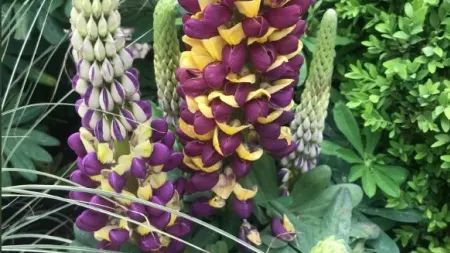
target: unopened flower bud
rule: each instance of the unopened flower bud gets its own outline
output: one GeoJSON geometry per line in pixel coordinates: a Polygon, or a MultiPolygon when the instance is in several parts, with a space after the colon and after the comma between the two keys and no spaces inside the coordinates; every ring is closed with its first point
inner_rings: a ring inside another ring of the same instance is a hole
{"type": "Polygon", "coordinates": [[[95,58],[94,54],[94,50],[91,42],[88,37],[86,37],[83,42],[83,44],[81,48],[81,51],[84,59],[85,59],[88,61],[93,61],[95,58]]]}
{"type": "Polygon", "coordinates": [[[111,9],[112,3],[111,5],[111,0],[103,0],[102,3],[102,10],[104,14],[109,14],[111,12],[112,8],[111,9]]]}
{"type": "Polygon", "coordinates": [[[123,104],[125,97],[125,91],[123,87],[119,82],[115,80],[112,84],[111,87],[111,94],[113,99],[115,103],[119,104],[123,104]]]}
{"type": "Polygon", "coordinates": [[[113,111],[114,107],[114,103],[111,95],[109,91],[105,86],[101,91],[99,100],[100,102],[100,107],[102,110],[110,112],[113,111]]]}
{"type": "Polygon", "coordinates": [[[128,69],[132,67],[133,59],[133,54],[129,49],[125,48],[123,48],[120,52],[119,54],[122,61],[125,69],[128,69]]]}
{"type": "Polygon", "coordinates": [[[116,54],[113,58],[112,60],[112,64],[114,69],[114,73],[115,77],[119,77],[123,75],[125,70],[124,64],[119,55],[116,54]]]}
{"type": "Polygon", "coordinates": [[[95,127],[94,132],[97,139],[101,142],[107,142],[111,140],[111,132],[110,125],[107,119],[106,118],[102,118],[102,119],[98,121],[95,127]]]}
{"type": "Polygon", "coordinates": [[[101,0],[93,0],[92,5],[92,12],[93,16],[97,19],[102,15],[102,5],[100,1],[101,0]]]}
{"type": "Polygon", "coordinates": [[[81,36],[83,36],[83,37],[87,35],[87,22],[85,16],[84,17],[83,13],[79,13],[77,17],[74,25],[81,36]]]}
{"type": "Polygon", "coordinates": [[[116,54],[116,46],[115,41],[111,35],[112,34],[108,34],[105,40],[104,41],[106,55],[109,57],[114,57],[116,54]]]}
{"type": "Polygon", "coordinates": [[[83,0],[82,3],[82,11],[85,17],[89,17],[92,13],[92,6],[90,0],[83,0]]]}
{"type": "Polygon", "coordinates": [[[78,76],[80,75],[77,75],[73,78],[72,83],[72,89],[76,91],[76,92],[82,96],[83,96],[88,88],[89,85],[88,82],[83,79],[78,76]]]}
{"type": "Polygon", "coordinates": [[[107,21],[104,16],[105,15],[102,15],[99,20],[98,23],[98,33],[100,37],[105,37],[108,33],[108,25],[107,21]]]}
{"type": "Polygon", "coordinates": [[[102,61],[105,59],[105,48],[102,41],[99,39],[98,38],[94,46],[94,54],[96,59],[101,62],[102,61]]]}
{"type": "Polygon", "coordinates": [[[108,31],[112,33],[116,31],[117,27],[118,29],[120,25],[120,15],[118,11],[114,11],[113,13],[112,11],[108,17],[108,31]]]}
{"type": "Polygon", "coordinates": [[[114,75],[114,70],[112,65],[109,60],[105,58],[102,64],[102,67],[101,72],[103,77],[106,82],[110,83],[113,81],[114,75]]]}
{"type": "Polygon", "coordinates": [[[99,89],[93,86],[89,86],[85,93],[84,97],[84,101],[86,105],[90,108],[95,109],[99,108],[99,89]]]}
{"type": "Polygon", "coordinates": [[[89,70],[89,79],[91,83],[94,87],[101,87],[103,84],[103,79],[101,71],[99,66],[97,62],[95,61],[91,66],[89,70]]]}
{"type": "Polygon", "coordinates": [[[115,118],[114,118],[111,125],[111,131],[113,139],[120,142],[126,137],[126,130],[122,124],[115,118]]]}
{"type": "Polygon", "coordinates": [[[77,30],[74,30],[71,39],[71,43],[74,49],[79,50],[81,49],[83,42],[83,37],[79,34],[77,30]]]}
{"type": "Polygon", "coordinates": [[[91,16],[87,24],[87,31],[88,37],[92,40],[96,40],[98,37],[98,30],[97,25],[93,17],[91,16]]]}

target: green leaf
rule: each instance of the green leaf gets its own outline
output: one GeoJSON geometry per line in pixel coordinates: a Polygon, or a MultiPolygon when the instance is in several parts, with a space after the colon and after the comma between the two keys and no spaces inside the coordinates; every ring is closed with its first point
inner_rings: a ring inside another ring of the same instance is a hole
{"type": "Polygon", "coordinates": [[[324,216],[322,223],[322,233],[323,239],[333,235],[339,239],[343,239],[348,244],[351,226],[352,212],[352,197],[348,189],[344,188],[341,188],[334,197],[332,202],[324,216]]]}
{"type": "MultiPolygon", "coordinates": [[[[202,248],[206,247],[206,245],[216,242],[219,240],[220,236],[219,234],[207,228],[203,227],[198,227],[200,228],[195,231],[193,237],[188,241],[195,245],[202,248]]],[[[195,248],[189,247],[186,251],[187,252],[196,253],[198,252],[195,248]]],[[[215,221],[210,223],[212,224],[211,225],[217,226],[219,224],[215,221]]]]}
{"type": "Polygon", "coordinates": [[[276,168],[274,159],[267,154],[264,154],[261,158],[253,163],[251,171],[245,180],[246,186],[250,188],[253,184],[258,186],[258,190],[257,194],[254,199],[256,204],[264,206],[270,201],[274,199],[278,196],[278,188],[276,168]]]}
{"type": "Polygon", "coordinates": [[[27,135],[26,135],[29,130],[20,128],[16,128],[11,130],[10,135],[23,137],[21,136],[27,136],[25,139],[29,141],[33,142],[42,146],[57,146],[60,144],[58,139],[55,138],[43,132],[37,130],[33,130],[27,135]]]}
{"type": "Polygon", "coordinates": [[[368,206],[360,206],[359,205],[358,210],[364,213],[369,215],[378,216],[392,220],[407,223],[417,223],[423,220],[423,213],[417,210],[413,209],[402,209],[402,210],[387,208],[380,208],[368,206]]]}
{"type": "Polygon", "coordinates": [[[375,223],[366,221],[360,221],[356,218],[352,216],[350,236],[354,238],[361,239],[377,239],[381,232],[381,230],[375,223]]]}
{"type": "Polygon", "coordinates": [[[214,244],[211,244],[206,247],[206,249],[208,252],[221,253],[228,253],[228,249],[227,244],[223,241],[219,241],[214,244]]]}
{"type": "Polygon", "coordinates": [[[360,132],[357,124],[355,119],[349,110],[344,103],[339,103],[334,107],[333,112],[334,120],[338,128],[344,135],[362,157],[364,155],[362,142],[360,132]]]}
{"type": "MultiPolygon", "coordinates": [[[[269,231],[265,231],[260,235],[261,237],[262,243],[268,246],[269,249],[274,249],[286,247],[288,243],[277,238],[272,236],[269,231]]],[[[267,227],[270,228],[270,227],[271,226],[267,227]]]]}
{"type": "Polygon", "coordinates": [[[161,109],[158,104],[157,104],[150,100],[150,101],[152,108],[152,117],[159,118],[163,118],[163,113],[161,109]]]}
{"type": "Polygon", "coordinates": [[[128,242],[124,244],[120,249],[121,252],[132,253],[141,253],[140,247],[139,249],[138,246],[129,242],[128,242]]]}
{"type": "Polygon", "coordinates": [[[322,151],[324,154],[328,154],[337,156],[342,159],[350,163],[362,163],[364,162],[353,150],[342,147],[334,143],[327,141],[323,141],[321,144],[322,151]]]}
{"type": "Polygon", "coordinates": [[[321,219],[315,216],[301,215],[297,218],[289,219],[294,226],[297,233],[296,240],[289,244],[293,247],[303,252],[309,252],[321,238],[321,228],[320,230],[321,223],[321,219]]]}
{"type": "MultiPolygon", "coordinates": [[[[25,140],[17,147],[16,152],[22,153],[20,154],[25,155],[35,161],[38,161],[46,163],[51,163],[53,160],[52,156],[44,149],[41,147],[30,141],[26,140],[25,140]]],[[[11,139],[12,142],[14,146],[17,144],[19,140],[11,139]]]]}
{"type": "Polygon", "coordinates": [[[363,164],[356,164],[358,165],[353,165],[350,170],[349,175],[349,182],[353,182],[357,180],[358,179],[363,176],[366,170],[370,170],[363,164]]]}
{"type": "Polygon", "coordinates": [[[68,246],[75,248],[73,249],[69,249],[68,252],[71,253],[82,253],[91,252],[95,252],[96,248],[95,246],[89,246],[85,245],[81,242],[77,240],[73,240],[68,246]],[[77,248],[79,249],[76,249],[77,248]]]}
{"type": "Polygon", "coordinates": [[[400,253],[400,251],[397,245],[394,240],[389,237],[385,232],[381,231],[380,232],[380,236],[376,239],[367,241],[367,244],[375,250],[375,252],[383,252],[396,253],[400,253]]]}
{"type": "Polygon", "coordinates": [[[30,29],[34,29],[31,26],[34,17],[30,14],[32,13],[25,11],[29,8],[28,7],[18,3],[17,2],[14,6],[14,10],[15,14],[13,14],[17,17],[15,26],[17,26],[15,30],[14,37],[14,39],[19,40],[25,40],[30,29]]]}
{"type": "Polygon", "coordinates": [[[89,246],[95,248],[96,248],[97,243],[98,243],[96,239],[94,238],[93,233],[87,232],[82,230],[77,227],[75,223],[74,222],[73,228],[75,240],[82,244],[83,245],[89,246]]]}
{"type": "Polygon", "coordinates": [[[409,174],[409,171],[403,167],[391,165],[373,164],[373,168],[382,172],[393,180],[399,185],[401,185],[407,178],[409,174]]]}
{"type": "MultiPolygon", "coordinates": [[[[231,233],[232,234],[237,234],[240,226],[242,222],[241,220],[232,209],[231,205],[227,205],[226,211],[225,214],[221,215],[220,228],[227,232],[231,233]]],[[[228,238],[223,238],[223,239],[227,244],[228,248],[231,249],[236,243],[236,242],[228,238]]]]}
{"type": "Polygon", "coordinates": [[[344,188],[348,189],[352,197],[352,207],[356,206],[361,202],[363,195],[362,189],[358,185],[354,184],[337,184],[339,185],[334,185],[328,188],[323,191],[318,195],[312,198],[305,200],[304,202],[292,209],[293,212],[297,212],[301,214],[319,216],[323,215],[334,197],[339,190],[344,188]]]}
{"type": "Polygon", "coordinates": [[[2,170],[1,173],[1,186],[4,187],[10,186],[12,185],[12,181],[10,173],[11,172],[5,171],[2,170]]]}
{"type": "MultiPolygon", "coordinates": [[[[29,158],[18,149],[16,149],[16,150],[12,155],[10,161],[12,167],[15,168],[27,169],[31,170],[35,170],[35,166],[32,160],[29,158]]],[[[12,139],[7,139],[5,144],[5,148],[3,151],[7,157],[8,156],[10,155],[14,147],[16,142],[12,141],[10,140],[12,139]]],[[[35,173],[28,173],[20,170],[19,174],[23,177],[29,181],[34,182],[37,180],[37,174],[35,173]]],[[[2,142],[4,141],[2,138],[2,142]]]]}
{"type": "Polygon", "coordinates": [[[67,39],[67,35],[64,31],[62,26],[55,19],[49,15],[46,17],[44,12],[41,11],[37,20],[37,26],[40,31],[42,31],[42,36],[50,43],[54,45],[57,45],[67,39]]]}
{"type": "Polygon", "coordinates": [[[305,58],[303,65],[302,63],[302,65],[300,69],[299,77],[299,81],[297,85],[298,86],[299,86],[303,85],[307,77],[308,73],[307,62],[305,58]]]}
{"type": "Polygon", "coordinates": [[[307,49],[312,53],[314,53],[315,49],[316,38],[308,36],[302,36],[302,38],[301,39],[306,48],[307,49]]]}
{"type": "Polygon", "coordinates": [[[18,62],[17,69],[21,71],[18,73],[22,73],[22,71],[28,71],[29,66],[30,68],[31,69],[29,69],[28,79],[33,81],[37,81],[42,84],[49,86],[55,86],[57,81],[54,77],[44,72],[41,75],[41,70],[33,66],[30,66],[30,63],[27,61],[22,59],[18,59],[14,57],[7,54],[4,57],[3,62],[6,66],[12,70],[14,69],[17,60],[18,62]]]}
{"type": "Polygon", "coordinates": [[[369,154],[373,154],[376,147],[381,137],[381,131],[377,131],[373,132],[367,127],[365,127],[363,131],[365,138],[366,143],[365,144],[365,152],[369,154]]]}
{"type": "Polygon", "coordinates": [[[296,181],[291,192],[291,196],[293,200],[292,206],[295,207],[300,205],[306,201],[310,200],[321,192],[326,189],[330,182],[331,176],[331,168],[325,165],[321,165],[309,171],[298,179],[296,181]]]}
{"type": "Polygon", "coordinates": [[[376,191],[376,182],[370,169],[366,169],[365,171],[364,169],[364,173],[362,177],[362,186],[364,191],[369,198],[373,197],[375,195],[376,191]]]}
{"type": "Polygon", "coordinates": [[[378,187],[384,192],[388,195],[392,197],[399,197],[400,195],[400,189],[398,184],[383,172],[378,170],[373,170],[373,176],[375,180],[378,187]]]}

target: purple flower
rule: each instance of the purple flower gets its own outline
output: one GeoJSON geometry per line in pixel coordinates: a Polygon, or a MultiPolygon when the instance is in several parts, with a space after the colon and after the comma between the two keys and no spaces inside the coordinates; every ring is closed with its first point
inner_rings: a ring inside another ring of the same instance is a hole
{"type": "Polygon", "coordinates": [[[84,157],[87,153],[81,140],[80,133],[78,132],[75,133],[69,136],[68,140],[68,144],[71,149],[76,153],[78,157],[84,157]]]}
{"type": "Polygon", "coordinates": [[[147,214],[146,210],[146,206],[143,205],[138,203],[131,203],[131,204],[128,210],[127,211],[127,216],[137,221],[141,222],[145,221],[146,214],[147,214]]]}
{"type": "Polygon", "coordinates": [[[209,199],[205,197],[201,197],[197,199],[191,204],[191,212],[195,217],[199,217],[201,218],[210,216],[215,213],[216,210],[217,209],[209,205],[209,199]]]}
{"type": "Polygon", "coordinates": [[[213,26],[202,20],[191,18],[184,22],[183,29],[185,34],[190,37],[196,39],[208,39],[217,35],[218,35],[218,30],[213,26]]]}
{"type": "Polygon", "coordinates": [[[100,172],[104,167],[104,166],[97,158],[97,154],[94,152],[89,152],[83,159],[83,172],[89,176],[91,176],[98,175],[100,172]]]}
{"type": "Polygon", "coordinates": [[[186,192],[188,193],[192,193],[211,190],[217,183],[219,179],[219,171],[215,171],[217,172],[208,173],[204,172],[195,172],[192,177],[188,180],[188,182],[186,186],[186,192]]]}
{"type": "Polygon", "coordinates": [[[267,99],[260,98],[262,99],[255,99],[250,101],[245,104],[244,109],[246,116],[248,122],[254,124],[257,122],[258,117],[266,117],[268,114],[268,103],[267,99]]]}
{"type": "Polygon", "coordinates": [[[269,24],[265,18],[261,16],[259,16],[255,18],[247,18],[242,21],[242,24],[244,32],[247,37],[254,37],[259,38],[263,36],[267,33],[269,26],[269,24]]]}
{"type": "Polygon", "coordinates": [[[173,197],[175,189],[173,184],[172,181],[168,180],[164,183],[164,184],[154,191],[154,196],[155,196],[164,203],[166,203],[173,197]]]}
{"type": "Polygon", "coordinates": [[[246,60],[246,46],[244,42],[241,42],[241,43],[235,46],[226,45],[222,50],[222,62],[224,65],[230,72],[237,73],[242,69],[245,64],[246,60]]]}
{"type": "Polygon", "coordinates": [[[112,243],[115,244],[121,245],[128,241],[130,239],[129,232],[128,230],[124,229],[112,229],[109,233],[109,237],[112,243]]]}
{"type": "Polygon", "coordinates": [[[95,188],[99,185],[98,182],[93,181],[90,177],[80,170],[75,170],[70,176],[70,180],[75,183],[79,184],[85,187],[91,188],[95,188]]]}
{"type": "Polygon", "coordinates": [[[297,37],[293,35],[289,35],[279,40],[272,42],[273,45],[278,53],[282,55],[286,55],[295,52],[298,48],[299,42],[298,37],[297,37]]]}
{"type": "Polygon", "coordinates": [[[264,72],[275,62],[277,55],[275,48],[272,44],[268,43],[262,44],[256,43],[254,43],[249,47],[250,57],[254,67],[260,72],[264,72]]]}
{"type": "Polygon", "coordinates": [[[298,20],[301,15],[302,10],[300,6],[295,5],[291,5],[291,6],[282,7],[280,8],[272,9],[264,13],[264,16],[270,24],[272,26],[278,29],[282,29],[287,28],[295,24],[298,20]]]}
{"type": "Polygon", "coordinates": [[[82,230],[89,232],[93,232],[98,230],[106,225],[108,218],[109,217],[105,214],[101,213],[91,210],[85,210],[77,217],[76,222],[77,227],[81,229],[82,230]]]}
{"type": "Polygon", "coordinates": [[[246,201],[241,201],[234,197],[232,202],[233,204],[233,209],[236,214],[242,219],[248,219],[251,215],[253,211],[253,201],[254,200],[250,199],[246,201]]]}
{"type": "Polygon", "coordinates": [[[196,13],[200,11],[200,8],[198,0],[178,0],[178,3],[186,10],[191,13],[196,13]]]}
{"type": "Polygon", "coordinates": [[[153,166],[164,165],[168,160],[170,155],[170,151],[164,144],[158,143],[154,143],[153,146],[153,151],[151,155],[147,161],[149,165],[153,166]]]}
{"type": "Polygon", "coordinates": [[[164,212],[163,210],[163,213],[158,216],[150,216],[149,218],[150,224],[159,229],[164,229],[169,223],[171,218],[171,214],[168,212],[164,212]]]}
{"type": "Polygon", "coordinates": [[[150,234],[141,237],[138,243],[139,243],[139,248],[143,251],[148,252],[156,250],[160,248],[161,246],[161,242],[157,234],[155,233],[148,233],[150,234]]]}
{"type": "Polygon", "coordinates": [[[210,26],[217,28],[219,26],[223,24],[224,24],[231,19],[232,15],[232,11],[229,7],[224,4],[216,4],[210,3],[203,11],[203,21],[210,26]]]}
{"type": "Polygon", "coordinates": [[[204,68],[203,72],[204,78],[209,87],[213,89],[220,89],[222,86],[225,80],[226,74],[226,70],[223,64],[219,62],[214,62],[209,64],[204,68]]]}
{"type": "Polygon", "coordinates": [[[193,223],[190,221],[186,219],[178,217],[173,225],[170,226],[166,228],[166,232],[167,232],[177,237],[183,238],[184,237],[188,235],[192,229],[193,223]]]}
{"type": "Polygon", "coordinates": [[[122,192],[122,190],[125,186],[126,180],[125,176],[122,176],[118,174],[114,171],[113,171],[109,173],[108,178],[108,182],[115,192],[120,193],[122,192]]]}
{"type": "Polygon", "coordinates": [[[131,164],[131,174],[136,177],[138,178],[145,179],[145,178],[147,174],[147,166],[145,160],[142,158],[134,157],[131,164]]]}
{"type": "Polygon", "coordinates": [[[250,172],[251,166],[251,162],[240,159],[238,155],[233,155],[231,158],[231,167],[236,177],[240,178],[245,176],[250,172]]]}
{"type": "Polygon", "coordinates": [[[292,225],[286,216],[285,215],[282,221],[282,218],[275,216],[277,217],[273,217],[271,225],[272,235],[277,238],[281,240],[288,241],[292,241],[295,237],[296,236],[294,227],[292,225]]]}

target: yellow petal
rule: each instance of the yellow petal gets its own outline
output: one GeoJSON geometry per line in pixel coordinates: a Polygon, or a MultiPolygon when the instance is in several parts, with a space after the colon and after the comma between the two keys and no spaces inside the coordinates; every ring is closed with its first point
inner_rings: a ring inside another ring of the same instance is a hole
{"type": "MultiPolygon", "coordinates": [[[[127,206],[131,205],[131,200],[123,198],[118,197],[115,199],[121,203],[127,206]]],[[[123,189],[121,194],[125,196],[132,197],[137,197],[134,194],[125,190],[124,191],[123,189]]]]}
{"type": "Polygon", "coordinates": [[[209,64],[215,61],[215,60],[208,52],[203,46],[194,46],[196,47],[192,47],[191,51],[192,53],[192,57],[198,69],[201,71],[209,64]]]}
{"type": "Polygon", "coordinates": [[[269,39],[271,41],[277,41],[285,37],[295,29],[296,25],[294,25],[287,28],[279,30],[274,31],[270,36],[269,39]]]}
{"type": "Polygon", "coordinates": [[[289,86],[294,80],[292,79],[280,79],[276,81],[271,85],[267,85],[264,89],[271,94],[273,94],[289,86]]]}
{"type": "Polygon", "coordinates": [[[226,95],[219,91],[212,91],[208,96],[208,100],[211,101],[215,99],[216,98],[218,98],[223,102],[235,108],[239,108],[239,106],[236,101],[234,96],[232,95],[226,95]]]}
{"type": "Polygon", "coordinates": [[[287,231],[291,233],[295,233],[295,228],[286,215],[283,215],[283,226],[287,231]]]}
{"type": "Polygon", "coordinates": [[[236,183],[234,188],[233,191],[236,196],[237,199],[241,201],[246,201],[255,197],[257,193],[258,188],[256,185],[251,188],[253,189],[246,189],[242,187],[239,183],[236,183]]]}
{"type": "Polygon", "coordinates": [[[220,161],[213,165],[209,167],[205,167],[202,161],[201,155],[197,157],[192,157],[192,160],[195,165],[201,170],[208,173],[216,171],[220,169],[222,165],[222,161],[220,161]]]}
{"type": "Polygon", "coordinates": [[[204,47],[208,52],[215,60],[222,61],[222,50],[223,48],[226,44],[225,40],[220,36],[214,36],[214,37],[207,39],[202,40],[202,43],[204,47]]]}
{"type": "Polygon", "coordinates": [[[281,56],[281,55],[277,57],[274,63],[270,66],[269,67],[267,70],[268,71],[272,70],[278,67],[285,62],[288,62],[288,60],[285,56],[281,56]]]}
{"type": "Polygon", "coordinates": [[[242,144],[240,144],[237,149],[236,151],[239,157],[244,160],[251,161],[255,161],[259,159],[263,154],[263,150],[260,148],[253,152],[251,152],[242,144]]]}
{"type": "Polygon", "coordinates": [[[199,135],[195,133],[194,128],[193,126],[188,124],[181,118],[179,118],[179,126],[180,128],[183,132],[184,133],[190,137],[196,139],[203,141],[211,140],[212,139],[214,130],[212,130],[209,132],[203,135],[199,135]]]}
{"type": "Polygon", "coordinates": [[[212,189],[213,192],[221,198],[224,199],[228,199],[231,194],[232,193],[236,183],[236,178],[230,167],[227,167],[225,174],[221,174],[219,175],[219,179],[217,183],[212,189]]]}
{"type": "Polygon", "coordinates": [[[117,164],[116,166],[112,167],[112,170],[118,174],[122,176],[125,172],[129,170],[130,167],[125,165],[126,164],[117,164]]]}
{"type": "Polygon", "coordinates": [[[285,139],[287,142],[289,146],[291,143],[291,139],[292,135],[289,127],[285,126],[282,126],[280,129],[280,134],[278,138],[278,139],[282,140],[280,139],[285,139]]]}
{"type": "Polygon", "coordinates": [[[216,208],[222,208],[224,207],[226,203],[224,199],[220,198],[219,196],[215,196],[215,197],[209,200],[208,204],[213,207],[216,208]]]}
{"type": "MultiPolygon", "coordinates": [[[[119,228],[125,229],[129,231],[130,231],[128,224],[128,221],[125,219],[120,219],[119,224],[119,228]]],[[[131,231],[130,234],[131,236],[131,231]]]]}
{"type": "Polygon", "coordinates": [[[248,38],[247,44],[250,45],[254,43],[254,42],[261,43],[266,43],[270,35],[276,31],[276,28],[272,27],[269,27],[269,28],[265,35],[259,38],[253,37],[248,38]]]}
{"type": "Polygon", "coordinates": [[[147,183],[147,184],[138,187],[137,194],[138,198],[149,201],[152,196],[153,192],[153,190],[150,184],[147,183]]]}
{"type": "Polygon", "coordinates": [[[101,186],[100,184],[101,190],[102,190],[110,192],[115,192],[114,190],[109,183],[107,178],[103,178],[102,180],[101,178],[101,186]]]}
{"type": "Polygon", "coordinates": [[[108,164],[112,162],[114,154],[112,149],[110,148],[108,143],[100,143],[97,148],[98,148],[97,153],[97,157],[99,161],[103,164],[108,164]]]}
{"type": "Polygon", "coordinates": [[[93,145],[92,144],[94,141],[95,137],[86,129],[82,127],[82,128],[79,129],[80,137],[81,141],[87,152],[95,152],[95,149],[93,145]]]}
{"type": "Polygon", "coordinates": [[[167,226],[172,226],[175,222],[177,218],[177,215],[176,215],[172,213],[171,214],[170,220],[167,226]]]}
{"type": "Polygon", "coordinates": [[[198,106],[199,109],[202,114],[206,117],[211,119],[214,118],[211,107],[208,104],[204,103],[199,103],[198,106]]]}
{"type": "Polygon", "coordinates": [[[223,156],[223,153],[220,147],[219,141],[218,138],[218,128],[215,128],[213,138],[213,146],[216,151],[221,155],[223,156]]]}
{"type": "Polygon", "coordinates": [[[187,106],[188,110],[192,113],[194,113],[198,110],[198,106],[196,101],[194,100],[196,99],[188,96],[184,96],[186,97],[187,106]]]}
{"type": "Polygon", "coordinates": [[[191,46],[192,47],[196,46],[200,46],[202,45],[202,41],[198,39],[194,39],[190,37],[186,36],[188,35],[183,35],[182,37],[182,41],[187,44],[191,46]]]}
{"type": "Polygon", "coordinates": [[[269,99],[271,98],[271,96],[269,92],[264,89],[258,89],[258,90],[250,92],[247,97],[246,101],[248,101],[265,96],[269,99]]]}
{"type": "Polygon", "coordinates": [[[221,130],[225,133],[229,135],[233,135],[241,131],[250,127],[251,126],[250,124],[244,125],[233,126],[229,125],[226,123],[216,122],[216,123],[221,130]]]}
{"type": "Polygon", "coordinates": [[[168,236],[162,235],[161,234],[160,239],[161,247],[167,247],[169,244],[171,239],[168,236]]]}
{"type": "Polygon", "coordinates": [[[148,140],[152,135],[152,128],[150,127],[150,123],[144,122],[143,124],[139,124],[133,133],[133,141],[135,141],[138,143],[148,140]]]}
{"type": "Polygon", "coordinates": [[[273,8],[279,8],[283,6],[291,0],[282,0],[284,1],[280,3],[278,2],[274,4],[272,1],[274,0],[264,0],[264,4],[265,6],[269,6],[273,8]]]}
{"type": "Polygon", "coordinates": [[[262,124],[267,124],[272,122],[281,116],[284,110],[280,109],[281,110],[276,110],[271,113],[266,117],[258,117],[258,122],[262,124]]]}
{"type": "Polygon", "coordinates": [[[199,168],[193,163],[192,158],[187,156],[187,155],[184,154],[183,161],[184,164],[190,168],[194,170],[199,170],[199,168]]]}
{"type": "Polygon", "coordinates": [[[149,141],[151,140],[148,140],[144,142],[139,144],[135,147],[133,151],[137,156],[146,158],[150,157],[153,151],[153,144],[149,141]]]}
{"type": "Polygon", "coordinates": [[[299,40],[298,45],[298,47],[296,51],[291,53],[287,55],[284,56],[288,59],[290,59],[298,55],[298,53],[299,55],[303,47],[303,44],[301,40],[299,40]]]}
{"type": "Polygon", "coordinates": [[[180,58],[179,64],[181,68],[192,68],[196,69],[197,67],[197,66],[193,58],[193,53],[190,51],[185,51],[181,53],[180,58]]]}
{"type": "Polygon", "coordinates": [[[94,233],[94,237],[97,241],[101,241],[105,240],[107,241],[111,241],[109,237],[109,233],[112,229],[116,229],[118,227],[116,226],[106,226],[95,232],[94,233]]]}
{"type": "Polygon", "coordinates": [[[209,4],[216,2],[213,0],[200,0],[198,1],[199,3],[199,5],[202,12],[209,4]]]}
{"type": "Polygon", "coordinates": [[[153,226],[149,224],[149,221],[147,220],[143,222],[136,228],[136,231],[142,236],[146,235],[154,231],[153,226]]]}
{"type": "Polygon", "coordinates": [[[101,182],[101,180],[105,177],[101,174],[93,176],[90,176],[90,180],[91,179],[96,182],[101,182]]]}
{"type": "Polygon", "coordinates": [[[258,14],[261,2],[261,0],[251,0],[249,1],[237,1],[234,3],[240,13],[244,14],[246,17],[253,18],[257,16],[258,14]]]}
{"type": "Polygon", "coordinates": [[[262,243],[259,232],[255,230],[250,231],[247,235],[247,239],[253,243],[258,246],[262,244],[262,243]]]}
{"type": "Polygon", "coordinates": [[[162,186],[167,180],[167,173],[165,172],[160,172],[162,173],[152,174],[151,177],[150,183],[152,187],[152,188],[156,189],[162,186]]]}
{"type": "Polygon", "coordinates": [[[164,166],[164,163],[163,165],[153,166],[151,166],[151,170],[155,173],[159,173],[163,170],[164,166]]]}
{"type": "Polygon", "coordinates": [[[256,75],[254,74],[249,74],[245,76],[241,77],[240,77],[235,73],[229,73],[226,77],[226,79],[234,83],[249,83],[254,84],[256,81],[256,75]]]}
{"type": "Polygon", "coordinates": [[[179,193],[176,191],[175,190],[173,197],[167,202],[165,206],[168,208],[179,211],[180,210],[181,210],[182,205],[182,201],[181,201],[179,193]]]}
{"type": "Polygon", "coordinates": [[[237,45],[246,37],[245,34],[243,30],[242,23],[239,23],[230,28],[228,28],[224,25],[219,26],[218,29],[220,36],[230,45],[237,45]]]}
{"type": "Polygon", "coordinates": [[[130,167],[133,159],[134,157],[134,155],[133,154],[129,154],[127,155],[123,155],[119,157],[118,162],[119,164],[123,164],[125,166],[130,167]]]}

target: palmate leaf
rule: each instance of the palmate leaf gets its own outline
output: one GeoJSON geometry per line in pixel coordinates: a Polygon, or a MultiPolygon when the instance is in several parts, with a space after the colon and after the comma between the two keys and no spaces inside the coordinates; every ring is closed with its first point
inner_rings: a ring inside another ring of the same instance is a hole
{"type": "Polygon", "coordinates": [[[321,145],[321,151],[323,154],[339,156],[338,157],[350,163],[362,163],[364,162],[362,158],[357,155],[353,150],[346,148],[340,146],[332,142],[324,140],[321,145]]]}
{"type": "Polygon", "coordinates": [[[365,152],[369,154],[373,154],[378,143],[381,137],[381,131],[372,132],[370,129],[371,128],[366,127],[363,131],[365,138],[365,152]]]}
{"type": "Polygon", "coordinates": [[[376,184],[383,192],[392,197],[399,197],[400,195],[400,188],[398,184],[387,175],[384,172],[376,170],[373,170],[373,176],[376,182],[376,184]]]}
{"type": "MultiPolygon", "coordinates": [[[[10,160],[12,167],[16,168],[20,168],[30,170],[35,170],[35,166],[32,160],[24,154],[19,150],[16,150],[12,155],[10,160]]],[[[2,137],[2,147],[5,140],[6,142],[4,145],[3,155],[7,157],[10,156],[10,155],[14,148],[15,143],[9,140],[11,139],[4,140],[2,137]]],[[[29,173],[22,171],[18,173],[26,179],[34,183],[37,179],[37,174],[33,173],[29,173]]],[[[2,165],[5,166],[5,164],[2,165]]]]}
{"type": "Polygon", "coordinates": [[[329,185],[331,177],[331,170],[329,166],[323,165],[324,166],[319,166],[303,175],[296,181],[293,188],[291,192],[291,196],[293,200],[292,206],[297,207],[304,203],[304,202],[309,200],[313,198],[325,189],[329,185]]]}
{"type": "Polygon", "coordinates": [[[346,105],[342,103],[335,104],[333,111],[333,116],[337,127],[344,135],[347,139],[358,152],[362,157],[364,154],[364,152],[360,133],[359,128],[355,119],[346,105]]]}
{"type": "Polygon", "coordinates": [[[325,239],[330,236],[334,235],[338,239],[342,239],[348,244],[351,227],[352,211],[352,202],[351,195],[348,189],[343,188],[338,191],[334,197],[332,202],[325,214],[323,218],[321,227],[322,231],[322,239],[325,239]]]}

